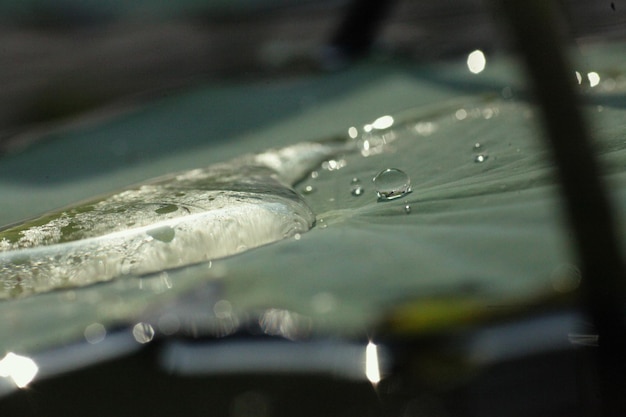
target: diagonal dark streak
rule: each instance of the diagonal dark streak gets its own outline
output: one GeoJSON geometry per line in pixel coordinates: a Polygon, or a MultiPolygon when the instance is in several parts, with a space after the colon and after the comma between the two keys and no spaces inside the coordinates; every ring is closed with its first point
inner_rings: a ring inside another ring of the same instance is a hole
{"type": "Polygon", "coordinates": [[[574,90],[574,72],[568,64],[557,30],[555,9],[553,2],[545,0],[499,0],[495,5],[504,16],[525,64],[531,87],[541,111],[545,128],[562,187],[562,193],[583,276],[581,287],[584,307],[597,328],[599,336],[599,347],[597,351],[597,359],[604,416],[626,415],[626,339],[624,317],[624,284],[626,275],[615,230],[613,216],[605,184],[601,181],[599,165],[595,156],[586,124],[578,105],[579,101],[574,90]]]}

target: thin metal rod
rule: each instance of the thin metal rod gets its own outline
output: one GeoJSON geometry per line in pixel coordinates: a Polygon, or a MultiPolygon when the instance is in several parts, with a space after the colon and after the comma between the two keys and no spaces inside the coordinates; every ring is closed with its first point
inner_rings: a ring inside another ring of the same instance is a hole
{"type": "Polygon", "coordinates": [[[581,288],[584,305],[599,333],[599,347],[597,351],[597,359],[604,416],[626,416],[626,340],[624,314],[625,274],[611,208],[604,184],[599,177],[600,169],[589,139],[588,129],[579,107],[579,101],[574,88],[574,71],[568,63],[557,27],[555,4],[548,0],[499,0],[496,4],[506,18],[525,64],[535,98],[538,102],[561,184],[570,227],[573,234],[583,277],[581,288]]]}

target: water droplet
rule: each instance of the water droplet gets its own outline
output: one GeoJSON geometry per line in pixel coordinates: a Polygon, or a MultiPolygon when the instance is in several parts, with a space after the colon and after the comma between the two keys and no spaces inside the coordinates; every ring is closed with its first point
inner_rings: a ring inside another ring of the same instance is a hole
{"type": "Polygon", "coordinates": [[[398,169],[390,168],[382,171],[373,178],[379,200],[390,200],[399,198],[411,192],[411,188],[409,176],[404,172],[398,169]]]}
{"type": "Polygon", "coordinates": [[[393,117],[389,115],[385,115],[380,117],[373,122],[372,125],[373,128],[379,130],[383,130],[391,127],[394,123],[394,119],[393,117]]]}
{"type": "Polygon", "coordinates": [[[476,155],[474,159],[474,162],[479,163],[481,163],[485,161],[488,157],[489,156],[482,154],[478,154],[480,155],[476,155]]]}
{"type": "Polygon", "coordinates": [[[476,142],[473,147],[476,150],[482,148],[482,147],[481,143],[477,142],[476,142]]]}
{"type": "Polygon", "coordinates": [[[353,177],[351,181],[351,184],[358,184],[360,183],[360,179],[356,177],[353,177]]]}
{"type": "Polygon", "coordinates": [[[407,205],[404,206],[404,210],[406,214],[410,214],[411,212],[411,206],[407,204],[407,205]]]}
{"type": "Polygon", "coordinates": [[[136,324],[133,328],[132,332],[135,339],[138,343],[144,344],[150,342],[153,338],[155,334],[153,327],[149,323],[141,322],[136,324]]]}
{"type": "Polygon", "coordinates": [[[314,179],[318,178],[319,174],[319,172],[317,171],[313,171],[310,173],[310,177],[313,179],[314,179]]]}
{"type": "Polygon", "coordinates": [[[169,243],[174,239],[175,235],[175,231],[172,227],[168,226],[162,226],[146,231],[146,233],[154,239],[158,240],[165,243],[169,243]]]}
{"type": "Polygon", "coordinates": [[[315,190],[314,186],[308,185],[303,189],[304,194],[310,194],[314,192],[315,190]]]}
{"type": "Polygon", "coordinates": [[[364,191],[364,189],[363,187],[359,185],[354,185],[351,190],[351,194],[354,196],[359,196],[363,195],[364,191]]]}

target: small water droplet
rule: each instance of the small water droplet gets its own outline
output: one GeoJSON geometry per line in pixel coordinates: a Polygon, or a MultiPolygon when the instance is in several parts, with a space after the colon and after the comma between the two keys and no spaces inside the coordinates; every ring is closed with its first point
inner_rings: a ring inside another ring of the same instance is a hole
{"type": "Polygon", "coordinates": [[[411,212],[411,206],[407,204],[407,205],[404,206],[404,210],[406,214],[410,214],[411,212]]]}
{"type": "Polygon", "coordinates": [[[358,184],[360,183],[360,179],[356,177],[353,177],[351,181],[351,184],[358,184]]]}
{"type": "Polygon", "coordinates": [[[310,175],[311,178],[314,179],[318,178],[319,174],[319,172],[317,171],[312,171],[310,175]]]}
{"type": "Polygon", "coordinates": [[[152,326],[148,323],[140,322],[135,325],[132,332],[135,339],[138,343],[144,344],[150,342],[154,338],[155,332],[152,326]]]}
{"type": "Polygon", "coordinates": [[[364,189],[362,186],[358,185],[357,185],[353,187],[352,186],[351,193],[354,196],[359,196],[363,195],[364,191],[364,189]]]}
{"type": "Polygon", "coordinates": [[[169,243],[174,239],[175,235],[175,231],[172,227],[168,226],[162,226],[146,231],[147,234],[154,239],[158,240],[165,243],[169,243]]]}
{"type": "Polygon", "coordinates": [[[477,142],[476,142],[473,147],[475,150],[479,149],[483,148],[482,147],[481,143],[477,142]]]}
{"type": "Polygon", "coordinates": [[[404,172],[398,169],[390,168],[382,171],[373,178],[379,200],[390,200],[399,198],[411,192],[411,188],[409,176],[404,172]]]}
{"type": "Polygon", "coordinates": [[[485,161],[488,157],[489,156],[482,154],[478,154],[480,155],[476,155],[474,159],[474,162],[479,163],[481,163],[485,161]]]}
{"type": "Polygon", "coordinates": [[[341,159],[337,160],[331,159],[332,160],[324,161],[322,164],[322,168],[329,171],[335,171],[340,169],[346,166],[346,161],[345,159],[341,159]]]}
{"type": "Polygon", "coordinates": [[[304,194],[310,194],[314,192],[315,190],[314,186],[308,185],[303,189],[304,194]]]}

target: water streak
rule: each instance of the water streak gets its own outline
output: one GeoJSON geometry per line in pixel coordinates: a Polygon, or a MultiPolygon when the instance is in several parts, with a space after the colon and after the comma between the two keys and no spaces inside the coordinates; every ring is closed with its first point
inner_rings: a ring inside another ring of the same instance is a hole
{"type": "Polygon", "coordinates": [[[309,230],[316,216],[291,186],[301,179],[324,160],[346,148],[343,142],[307,142],[276,150],[240,157],[228,162],[167,176],[118,193],[50,213],[33,220],[0,230],[0,298],[7,298],[65,287],[85,285],[129,274],[143,274],[223,257],[299,234],[309,230]]]}

